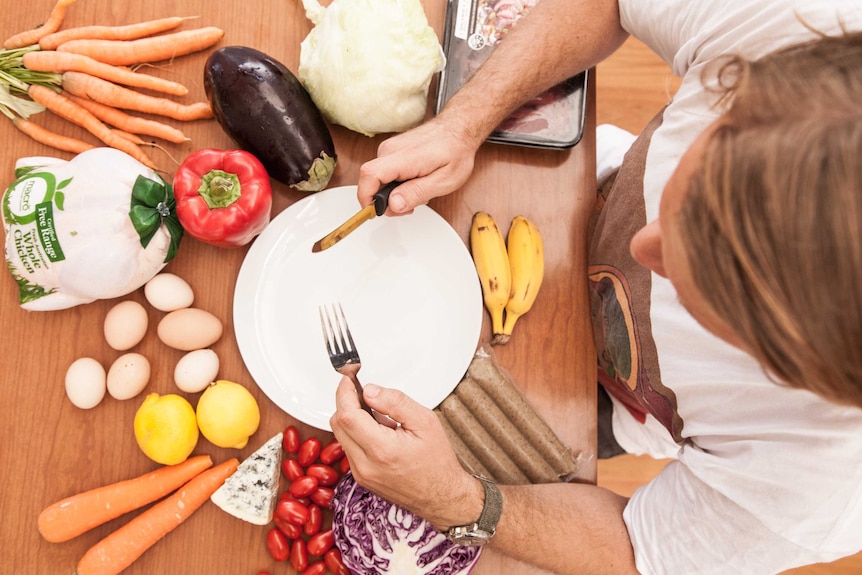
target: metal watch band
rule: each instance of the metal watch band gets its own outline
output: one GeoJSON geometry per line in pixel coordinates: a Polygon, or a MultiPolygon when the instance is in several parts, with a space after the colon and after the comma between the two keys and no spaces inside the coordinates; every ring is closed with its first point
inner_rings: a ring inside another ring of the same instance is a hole
{"type": "Polygon", "coordinates": [[[479,529],[493,535],[502,513],[503,500],[501,492],[495,483],[479,475],[475,475],[482,483],[484,490],[484,503],[482,511],[476,524],[479,529]]]}

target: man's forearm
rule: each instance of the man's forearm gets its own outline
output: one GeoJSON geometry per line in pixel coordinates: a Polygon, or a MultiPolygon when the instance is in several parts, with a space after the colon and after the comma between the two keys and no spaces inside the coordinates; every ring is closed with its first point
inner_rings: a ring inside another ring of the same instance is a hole
{"type": "Polygon", "coordinates": [[[632,546],[621,514],[628,499],[596,486],[576,484],[543,484],[522,486],[500,486],[504,499],[503,513],[495,535],[490,544],[496,551],[533,565],[561,574],[577,573],[583,575],[611,574],[616,575],[636,574],[632,546]]]}
{"type": "Polygon", "coordinates": [[[470,80],[461,87],[444,108],[440,115],[452,119],[469,131],[471,137],[481,142],[506,118],[524,103],[564,80],[597,64],[620,46],[627,36],[620,24],[617,0],[541,0],[526,16],[522,17],[470,80]]]}

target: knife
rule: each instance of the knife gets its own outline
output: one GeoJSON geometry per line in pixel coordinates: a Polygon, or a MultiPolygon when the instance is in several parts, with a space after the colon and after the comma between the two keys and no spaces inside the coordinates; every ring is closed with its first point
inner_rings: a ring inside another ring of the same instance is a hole
{"type": "Polygon", "coordinates": [[[363,208],[334,230],[316,242],[311,249],[313,253],[319,252],[330,248],[348,235],[356,229],[363,223],[377,216],[383,215],[387,211],[389,197],[392,190],[403,182],[399,181],[394,181],[387,184],[383,185],[373,197],[373,203],[363,208]]]}

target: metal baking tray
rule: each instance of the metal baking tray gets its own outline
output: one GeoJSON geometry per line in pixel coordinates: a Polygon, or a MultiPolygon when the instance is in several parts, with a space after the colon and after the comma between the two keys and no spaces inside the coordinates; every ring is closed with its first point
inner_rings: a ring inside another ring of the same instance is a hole
{"type": "MultiPolygon", "coordinates": [[[[443,45],[447,61],[438,83],[435,113],[439,113],[451,97],[476,71],[515,24],[539,0],[448,0],[443,45]]],[[[583,72],[562,82],[523,106],[502,123],[487,140],[491,142],[555,149],[568,149],[577,144],[583,135],[585,120],[587,88],[587,73],[583,72]]]]}

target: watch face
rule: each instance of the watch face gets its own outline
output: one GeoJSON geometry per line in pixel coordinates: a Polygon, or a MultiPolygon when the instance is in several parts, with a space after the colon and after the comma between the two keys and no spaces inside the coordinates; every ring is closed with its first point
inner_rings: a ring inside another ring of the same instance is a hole
{"type": "Polygon", "coordinates": [[[475,534],[476,535],[466,535],[458,538],[455,542],[461,545],[472,546],[480,546],[485,544],[488,540],[487,536],[475,534]]]}
{"type": "Polygon", "coordinates": [[[470,546],[478,546],[486,544],[490,538],[490,534],[483,531],[472,529],[463,529],[449,535],[449,539],[456,543],[456,544],[470,546]]]}

